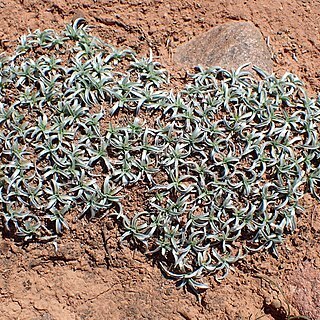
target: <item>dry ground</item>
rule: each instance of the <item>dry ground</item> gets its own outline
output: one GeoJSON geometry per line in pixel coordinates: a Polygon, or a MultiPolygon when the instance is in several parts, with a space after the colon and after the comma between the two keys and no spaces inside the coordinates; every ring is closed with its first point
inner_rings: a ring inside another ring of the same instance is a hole
{"type": "MultiPolygon", "coordinates": [[[[0,319],[47,320],[151,319],[255,319],[264,315],[263,319],[286,319],[271,306],[271,315],[264,314],[269,310],[263,308],[265,299],[278,299],[287,311],[286,301],[290,302],[292,314],[302,313],[320,319],[314,308],[319,307],[320,295],[320,206],[307,196],[303,202],[307,210],[298,218],[298,229],[280,248],[278,261],[267,254],[255,255],[236,266],[236,270],[221,285],[208,278],[213,287],[204,294],[201,304],[191,294],[174,289],[174,283],[164,278],[158,269],[140,253],[118,246],[116,229],[102,221],[88,223],[85,219],[71,225],[71,230],[59,240],[59,251],[56,255],[51,244],[34,244],[24,247],[0,235],[0,319]],[[108,243],[109,251],[107,255],[102,238],[102,228],[106,228],[110,236],[108,243]],[[268,278],[257,278],[255,274],[262,274],[268,278]],[[279,287],[283,290],[285,297],[281,294],[279,287]]],[[[180,86],[186,71],[172,63],[171,58],[176,46],[217,24],[236,20],[253,22],[270,41],[274,55],[274,70],[280,75],[287,71],[294,72],[304,80],[310,95],[320,91],[320,64],[319,60],[320,44],[320,2],[303,0],[280,1],[258,0],[239,1],[193,0],[184,1],[172,0],[94,0],[42,0],[2,0],[0,4],[0,51],[10,51],[16,39],[28,30],[51,28],[60,29],[73,18],[82,15],[94,26],[93,32],[116,46],[128,46],[142,54],[147,54],[150,47],[159,61],[172,72],[173,82],[180,86]]]]}

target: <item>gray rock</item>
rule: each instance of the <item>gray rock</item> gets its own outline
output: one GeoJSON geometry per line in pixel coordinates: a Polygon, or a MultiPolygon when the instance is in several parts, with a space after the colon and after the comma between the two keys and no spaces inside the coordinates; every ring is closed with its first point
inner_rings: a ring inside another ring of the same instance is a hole
{"type": "Polygon", "coordinates": [[[233,22],[216,26],[207,32],[197,36],[188,42],[177,47],[174,57],[175,62],[191,67],[198,65],[207,66],[219,66],[228,69],[236,69],[241,65],[247,63],[251,63],[251,67],[255,65],[272,74],[273,64],[270,52],[259,29],[251,22],[233,22]]]}

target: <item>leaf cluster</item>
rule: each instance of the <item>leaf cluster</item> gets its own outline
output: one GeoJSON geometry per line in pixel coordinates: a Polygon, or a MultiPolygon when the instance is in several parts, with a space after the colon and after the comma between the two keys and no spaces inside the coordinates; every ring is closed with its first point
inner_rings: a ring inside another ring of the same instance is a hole
{"type": "Polygon", "coordinates": [[[277,245],[282,242],[285,234],[296,229],[296,214],[302,209],[298,200],[309,191],[320,201],[320,147],[319,143],[320,99],[309,98],[300,80],[288,72],[280,79],[255,68],[262,80],[257,80],[242,67],[231,72],[219,67],[205,69],[200,67],[190,76],[185,89],[178,93],[162,89],[168,82],[168,74],[152,57],[139,59],[131,50],[119,50],[91,35],[83,20],[79,18],[59,35],[54,30],[36,31],[23,37],[11,58],[0,55],[0,212],[6,228],[25,240],[53,239],[68,228],[67,215],[75,209],[79,216],[97,217],[114,216],[119,222],[123,231],[121,241],[128,240],[145,247],[158,261],[164,273],[177,280],[180,287],[187,286],[196,292],[207,287],[200,278],[210,273],[219,281],[226,277],[233,264],[250,252],[269,250],[277,256],[277,245]],[[125,197],[133,185],[146,185],[148,198],[139,212],[128,212],[124,206],[125,197]],[[113,120],[124,114],[131,119],[120,125],[113,120]]]}

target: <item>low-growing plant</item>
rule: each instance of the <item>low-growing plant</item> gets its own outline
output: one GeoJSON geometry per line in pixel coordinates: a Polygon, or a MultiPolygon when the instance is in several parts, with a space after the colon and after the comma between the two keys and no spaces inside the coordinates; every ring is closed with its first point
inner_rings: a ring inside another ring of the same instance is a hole
{"type": "Polygon", "coordinates": [[[234,264],[251,252],[270,250],[277,256],[277,247],[287,233],[296,230],[296,214],[303,209],[298,200],[308,191],[320,200],[320,146],[319,142],[320,114],[320,99],[309,98],[300,79],[287,72],[281,79],[255,67],[259,80],[241,67],[231,72],[219,67],[199,68],[189,79],[184,90],[176,92],[163,89],[169,82],[168,74],[152,57],[139,59],[131,50],[115,48],[89,33],[89,29],[82,19],[78,19],[59,34],[52,30],[36,31],[23,36],[13,56],[0,55],[0,189],[1,215],[6,229],[25,240],[51,240],[68,228],[67,217],[71,210],[77,210],[80,217],[113,217],[118,221],[123,232],[120,241],[129,241],[145,247],[147,255],[152,255],[166,275],[178,281],[178,287],[187,286],[196,293],[208,287],[201,280],[204,275],[212,274],[219,281],[225,278],[234,264]],[[126,207],[126,195],[135,190],[132,186],[144,184],[145,198],[140,201],[141,212],[129,212],[126,207]],[[124,122],[120,119],[125,113],[129,118],[124,122]]]}

